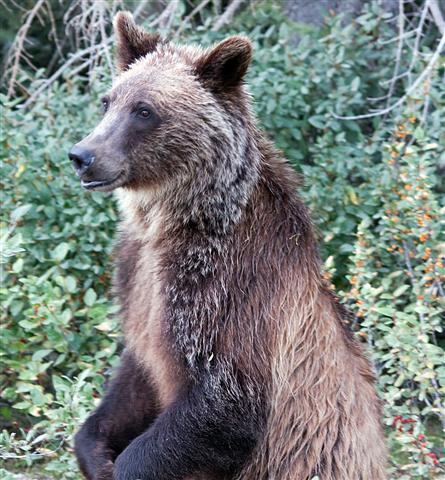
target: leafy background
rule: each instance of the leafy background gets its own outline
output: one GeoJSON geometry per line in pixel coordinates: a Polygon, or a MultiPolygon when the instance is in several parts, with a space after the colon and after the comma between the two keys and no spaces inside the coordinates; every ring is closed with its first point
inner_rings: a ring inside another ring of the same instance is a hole
{"type": "MultiPolygon", "coordinates": [[[[291,22],[276,4],[262,2],[246,7],[228,26],[215,33],[210,27],[211,9],[198,24],[184,25],[180,23],[190,8],[185,3],[168,28],[182,25],[178,40],[208,45],[231,33],[244,33],[252,39],[256,53],[248,78],[260,123],[306,179],[302,192],[317,224],[327,276],[355,316],[352,327],[359,338],[367,344],[378,373],[378,386],[385,408],[384,421],[391,450],[390,479],[438,479],[444,476],[445,376],[444,296],[445,216],[443,169],[445,162],[445,71],[443,59],[435,64],[429,77],[396,108],[387,114],[359,120],[343,120],[336,117],[367,113],[372,106],[371,99],[385,94],[384,84],[392,77],[397,45],[394,39],[393,15],[371,3],[350,23],[331,12],[319,28],[291,22]]],[[[111,81],[105,65],[96,67],[97,80],[88,85],[83,71],[54,83],[39,96],[31,109],[16,108],[25,98],[19,93],[11,98],[2,94],[3,116],[0,140],[2,161],[1,273],[2,329],[0,354],[1,392],[0,477],[6,479],[33,478],[80,479],[72,453],[72,435],[102,395],[105,380],[118,362],[121,334],[108,291],[112,270],[111,250],[117,217],[113,196],[82,191],[67,158],[67,150],[90,130],[99,118],[99,98],[111,81]]],[[[419,76],[430,59],[438,40],[432,29],[424,42],[411,74],[419,76]]],[[[396,85],[394,95],[397,100],[405,91],[404,77],[396,85]]],[[[29,76],[31,84],[41,82],[42,71],[29,76]]],[[[409,69],[410,56],[402,55],[401,68],[409,69]]]]}

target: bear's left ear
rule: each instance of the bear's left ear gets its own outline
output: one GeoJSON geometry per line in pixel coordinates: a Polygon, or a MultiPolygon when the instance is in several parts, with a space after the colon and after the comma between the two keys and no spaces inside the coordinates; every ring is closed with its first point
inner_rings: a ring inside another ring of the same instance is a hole
{"type": "Polygon", "coordinates": [[[114,21],[114,29],[117,39],[117,56],[118,66],[121,71],[127,70],[131,64],[135,62],[139,58],[155,50],[160,38],[159,34],[151,34],[135,24],[132,14],[129,12],[121,11],[116,14],[114,21]]]}
{"type": "Polygon", "coordinates": [[[222,91],[228,88],[237,86],[241,83],[250,63],[252,56],[252,47],[251,42],[247,38],[239,36],[232,36],[221,42],[209,51],[204,54],[195,64],[195,73],[204,85],[214,91],[222,91]]]}

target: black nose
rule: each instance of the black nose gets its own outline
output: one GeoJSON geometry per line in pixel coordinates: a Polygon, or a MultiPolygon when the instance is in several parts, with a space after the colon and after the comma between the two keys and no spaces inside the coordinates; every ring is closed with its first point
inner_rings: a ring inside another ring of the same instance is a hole
{"type": "Polygon", "coordinates": [[[94,154],[89,150],[82,147],[73,146],[69,153],[69,158],[73,163],[76,170],[78,174],[82,174],[92,165],[95,160],[94,154]]]}

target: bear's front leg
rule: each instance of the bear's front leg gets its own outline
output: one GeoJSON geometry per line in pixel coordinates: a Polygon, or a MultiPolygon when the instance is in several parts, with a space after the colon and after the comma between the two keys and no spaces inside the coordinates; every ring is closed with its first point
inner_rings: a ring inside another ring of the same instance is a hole
{"type": "Polygon", "coordinates": [[[106,460],[99,469],[98,469],[95,477],[94,480],[113,480],[114,463],[110,460],[106,460]]]}
{"type": "Polygon", "coordinates": [[[259,394],[255,399],[249,398],[246,388],[231,375],[228,368],[221,368],[219,372],[215,372],[196,385],[182,398],[160,415],[149,429],[134,440],[116,459],[113,480],[184,480],[201,474],[223,479],[233,478],[240,470],[255,446],[262,429],[258,413],[259,394]]]}
{"type": "Polygon", "coordinates": [[[147,377],[128,352],[124,352],[118,373],[97,410],[88,418],[75,437],[75,451],[81,471],[88,480],[112,480],[114,461],[119,454],[129,445],[131,441],[148,428],[157,415],[156,398],[147,377]]]}

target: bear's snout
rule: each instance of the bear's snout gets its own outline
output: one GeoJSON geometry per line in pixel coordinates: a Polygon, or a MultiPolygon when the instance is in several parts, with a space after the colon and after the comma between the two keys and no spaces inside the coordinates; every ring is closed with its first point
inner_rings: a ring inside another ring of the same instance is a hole
{"type": "Polygon", "coordinates": [[[88,190],[95,190],[110,191],[125,184],[127,177],[125,169],[115,158],[111,158],[103,148],[90,148],[91,142],[86,142],[83,140],[72,147],[68,154],[69,157],[72,162],[77,175],[80,178],[82,187],[88,190]]]}
{"type": "Polygon", "coordinates": [[[95,159],[95,155],[89,150],[76,145],[73,146],[68,155],[73,164],[77,174],[80,176],[86,172],[90,166],[94,163],[95,159]]]}

